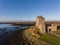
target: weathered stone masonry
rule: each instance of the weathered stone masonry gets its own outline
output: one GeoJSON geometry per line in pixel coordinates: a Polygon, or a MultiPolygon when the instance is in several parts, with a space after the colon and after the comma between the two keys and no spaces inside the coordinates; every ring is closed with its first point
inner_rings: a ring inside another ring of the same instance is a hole
{"type": "Polygon", "coordinates": [[[36,21],[36,27],[40,29],[41,33],[46,33],[51,31],[55,31],[60,30],[60,22],[58,21],[45,21],[45,18],[41,16],[37,16],[36,21]]]}

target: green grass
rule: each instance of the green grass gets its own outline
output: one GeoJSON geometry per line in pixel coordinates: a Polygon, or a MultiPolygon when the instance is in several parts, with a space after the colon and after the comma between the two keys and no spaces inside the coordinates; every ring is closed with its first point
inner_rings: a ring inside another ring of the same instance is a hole
{"type": "Polygon", "coordinates": [[[50,34],[46,34],[45,36],[45,34],[41,36],[40,39],[41,40],[45,41],[46,42],[51,45],[60,45],[60,38],[58,38],[50,34]]]}

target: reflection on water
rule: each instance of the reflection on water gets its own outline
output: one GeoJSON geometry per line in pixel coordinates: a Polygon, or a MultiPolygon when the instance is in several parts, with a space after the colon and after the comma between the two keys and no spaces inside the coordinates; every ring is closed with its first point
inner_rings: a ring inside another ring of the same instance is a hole
{"type": "Polygon", "coordinates": [[[28,28],[28,26],[22,27],[24,26],[20,27],[22,26],[14,26],[11,24],[0,24],[0,45],[8,45],[7,41],[8,43],[7,38],[7,37],[15,31],[20,30],[18,29],[28,28]]]}
{"type": "Polygon", "coordinates": [[[9,33],[10,31],[10,33],[14,31],[15,30],[17,29],[15,28],[19,26],[13,26],[10,24],[0,24],[0,36],[5,33],[8,32],[9,33]]]}

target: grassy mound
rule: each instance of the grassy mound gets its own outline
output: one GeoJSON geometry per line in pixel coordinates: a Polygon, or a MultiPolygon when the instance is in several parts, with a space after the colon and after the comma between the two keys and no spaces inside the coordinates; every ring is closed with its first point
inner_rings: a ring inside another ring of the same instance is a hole
{"type": "Polygon", "coordinates": [[[10,36],[10,45],[49,45],[47,43],[39,40],[39,39],[42,34],[41,35],[39,29],[37,29],[34,27],[30,27],[29,29],[23,30],[19,30],[18,32],[12,33],[14,34],[10,36]]]}
{"type": "MultiPolygon", "coordinates": [[[[41,34],[40,30],[35,27],[31,27],[28,29],[24,30],[20,30],[16,32],[13,33],[10,37],[10,45],[60,45],[60,38],[57,37],[49,33],[43,34],[41,34]]],[[[60,34],[60,33],[58,33],[59,31],[58,32],[54,32],[55,34],[60,34]]]]}

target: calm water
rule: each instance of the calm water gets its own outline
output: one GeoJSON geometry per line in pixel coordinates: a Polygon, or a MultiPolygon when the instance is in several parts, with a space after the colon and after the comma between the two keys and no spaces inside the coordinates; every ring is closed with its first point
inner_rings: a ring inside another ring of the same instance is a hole
{"type": "Polygon", "coordinates": [[[14,32],[20,29],[27,28],[29,27],[27,26],[14,26],[11,24],[0,24],[0,45],[8,45],[8,36],[12,34],[14,32]]]}

